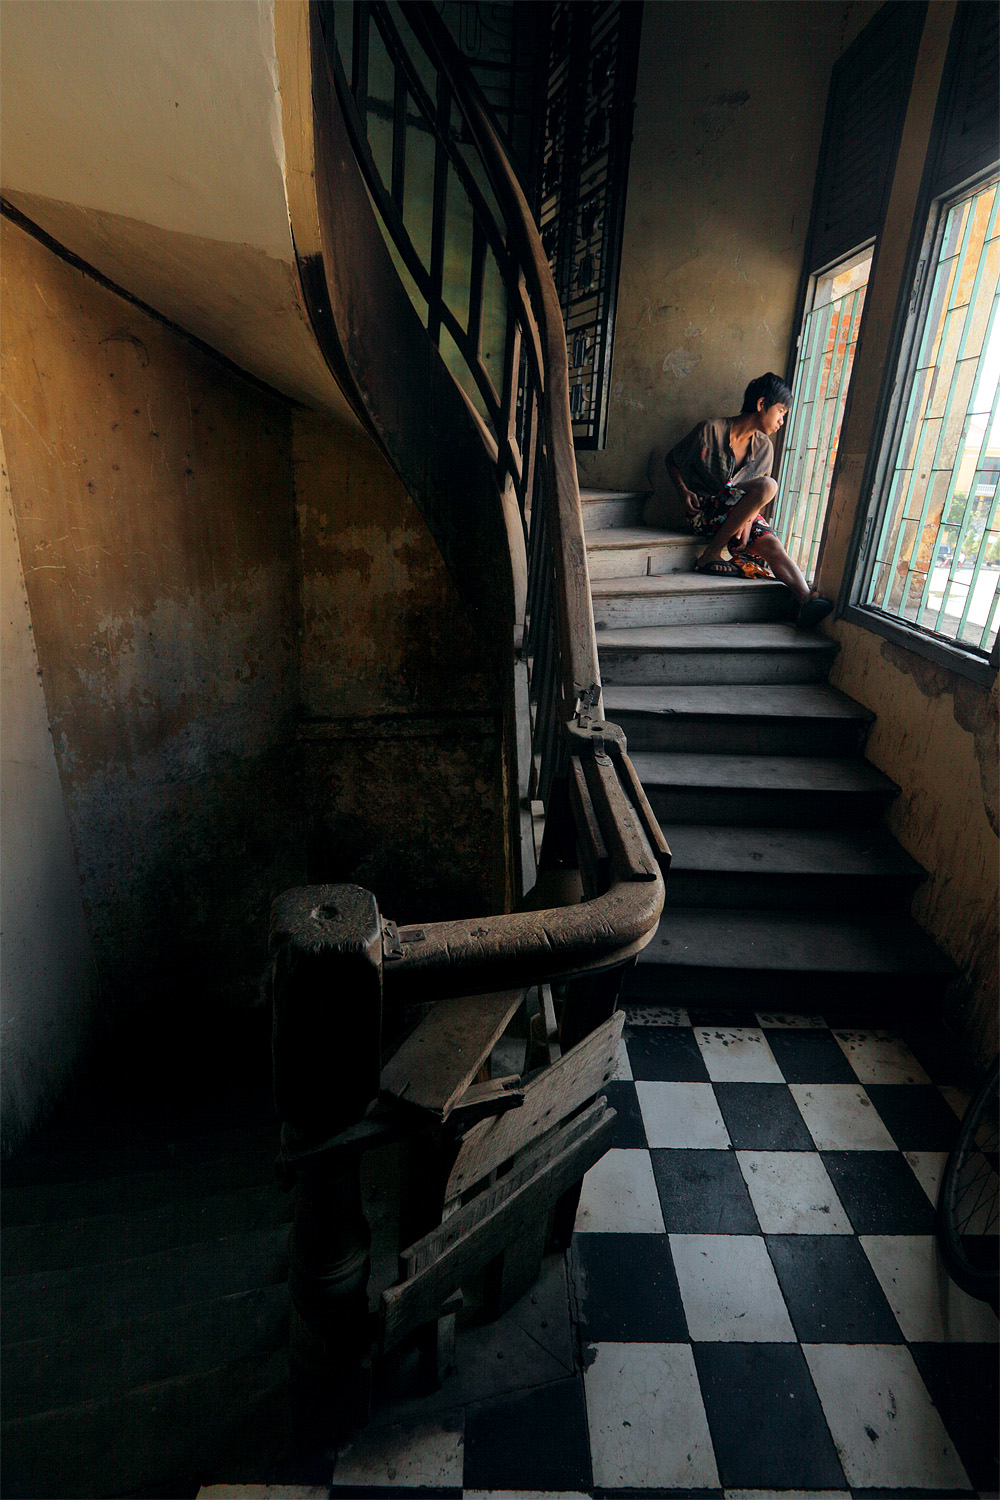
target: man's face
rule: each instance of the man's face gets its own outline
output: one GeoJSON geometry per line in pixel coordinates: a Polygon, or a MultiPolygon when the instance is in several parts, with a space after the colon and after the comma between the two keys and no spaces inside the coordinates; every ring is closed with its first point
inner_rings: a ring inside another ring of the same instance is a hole
{"type": "Polygon", "coordinates": [[[760,398],[760,405],[762,430],[766,435],[771,436],[777,432],[783,424],[787,415],[788,408],[780,403],[765,408],[763,404],[763,398],[760,398]]]}

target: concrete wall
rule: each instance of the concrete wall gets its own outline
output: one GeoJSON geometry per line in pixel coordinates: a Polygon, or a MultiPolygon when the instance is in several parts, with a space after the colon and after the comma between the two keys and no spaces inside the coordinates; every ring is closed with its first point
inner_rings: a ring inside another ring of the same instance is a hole
{"type": "Polygon", "coordinates": [[[460,601],[426,525],[391,470],[364,435],[346,433],[318,415],[300,411],[295,417],[295,484],[302,552],[301,732],[305,799],[312,821],[312,875],[321,880],[353,880],[373,890],[388,916],[398,920],[440,918],[502,909],[505,898],[504,822],[497,692],[482,662],[460,601]]]}
{"type": "Polygon", "coordinates": [[[96,998],[96,977],[69,831],[48,723],[4,462],[4,508],[0,554],[0,606],[2,610],[2,714],[0,718],[0,825],[3,831],[3,859],[0,889],[0,967],[4,989],[0,1021],[0,1074],[4,1153],[17,1146],[40,1104],[55,1095],[80,1052],[96,998]]]}
{"type": "Polygon", "coordinates": [[[301,844],[287,813],[296,803],[288,787],[297,700],[297,554],[288,407],[244,382],[157,322],[106,291],[5,220],[2,240],[3,426],[15,519],[48,716],[86,908],[106,999],[147,1000],[200,986],[215,999],[253,991],[264,960],[268,901],[302,874],[301,844]]]}
{"type": "Polygon", "coordinates": [[[581,483],[612,488],[645,488],[651,451],[668,448],[701,418],[738,412],[747,380],[766,370],[784,371],[794,333],[792,322],[817,165],[830,71],[836,59],[878,7],[874,4],[704,3],[681,0],[644,7],[635,122],[625,224],[606,451],[579,455],[581,483]]]}
{"type": "MultiPolygon", "coordinates": [[[[869,740],[868,757],[903,787],[888,820],[894,834],[929,871],[930,879],[918,894],[913,913],[960,967],[962,977],[951,995],[950,1014],[984,1062],[997,1051],[997,898],[998,876],[997,682],[986,688],[842,619],[829,629],[842,648],[831,674],[831,682],[876,712],[879,718],[869,740]]],[[[850,534],[860,507],[868,502],[861,482],[869,447],[881,438],[874,419],[892,321],[899,299],[910,294],[903,270],[955,6],[949,1],[929,6],[885,225],[878,244],[832,488],[818,582],[825,592],[835,597],[850,566],[850,534]]]]}

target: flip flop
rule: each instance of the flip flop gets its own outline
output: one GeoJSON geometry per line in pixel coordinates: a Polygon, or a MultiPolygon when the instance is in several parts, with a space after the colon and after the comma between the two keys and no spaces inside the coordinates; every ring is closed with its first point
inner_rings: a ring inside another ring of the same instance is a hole
{"type": "Polygon", "coordinates": [[[796,628],[800,630],[810,630],[816,628],[820,622],[830,614],[834,607],[832,601],[820,595],[812,595],[801,605],[796,620],[796,628]]]}
{"type": "Polygon", "coordinates": [[[732,563],[720,560],[712,561],[704,565],[699,560],[695,563],[694,568],[696,572],[714,576],[726,576],[743,577],[741,570],[732,563]]]}

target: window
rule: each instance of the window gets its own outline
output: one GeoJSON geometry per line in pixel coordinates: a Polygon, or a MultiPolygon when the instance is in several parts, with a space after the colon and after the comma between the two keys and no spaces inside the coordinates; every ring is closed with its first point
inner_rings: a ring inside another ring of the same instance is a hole
{"type": "Polygon", "coordinates": [[[1000,597],[1000,523],[996,506],[1000,469],[1000,317],[1000,174],[935,204],[912,296],[913,325],[904,352],[896,419],[887,441],[879,490],[883,502],[868,523],[867,550],[863,544],[859,606],[982,659],[988,658],[997,638],[1000,597]]]}
{"type": "Polygon", "coordinates": [[[813,575],[819,548],[873,252],[869,249],[812,278],[798,348],[793,406],[784,446],[780,484],[773,523],[791,556],[810,579],[813,575]]]}

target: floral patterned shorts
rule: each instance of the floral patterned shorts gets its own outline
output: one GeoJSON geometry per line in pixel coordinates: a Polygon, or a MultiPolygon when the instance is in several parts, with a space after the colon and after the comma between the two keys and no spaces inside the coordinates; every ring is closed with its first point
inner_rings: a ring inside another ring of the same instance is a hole
{"type": "MultiPolygon", "coordinates": [[[[739,488],[727,486],[713,496],[699,496],[700,511],[688,519],[695,533],[706,538],[713,536],[722,524],[732,507],[741,498],[742,492],[739,488]]],[[[772,576],[763,560],[753,556],[753,543],[765,535],[775,535],[773,528],[757,516],[752,523],[749,540],[736,556],[731,554],[733,563],[749,576],[772,576]]]]}

